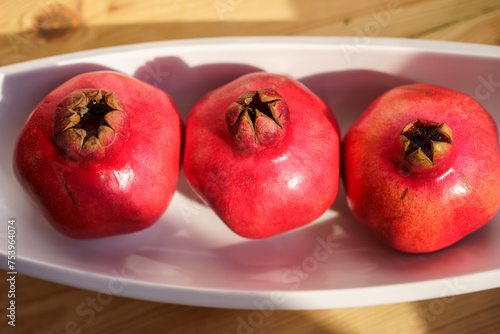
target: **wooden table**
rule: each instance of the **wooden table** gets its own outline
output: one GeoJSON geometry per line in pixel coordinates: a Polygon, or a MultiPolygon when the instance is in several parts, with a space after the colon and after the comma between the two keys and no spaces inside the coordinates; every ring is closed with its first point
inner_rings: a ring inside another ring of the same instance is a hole
{"type": "MultiPolygon", "coordinates": [[[[359,36],[364,32],[372,37],[398,37],[467,42],[500,45],[500,2],[496,0],[377,0],[365,1],[343,0],[334,1],[298,0],[158,0],[141,1],[124,0],[3,0],[0,4],[0,66],[62,53],[130,43],[200,37],[266,35],[359,36]]],[[[224,333],[237,333],[239,321],[249,317],[251,310],[235,310],[182,306],[136,300],[113,296],[109,303],[96,311],[94,317],[83,318],[74,313],[79,304],[95,297],[95,293],[18,275],[16,302],[18,306],[16,332],[7,323],[5,316],[5,297],[2,291],[0,329],[1,333],[224,333]]],[[[473,333],[500,333],[500,288],[453,297],[445,304],[438,299],[369,307],[312,311],[275,311],[256,328],[239,328],[244,333],[473,333]]],[[[0,290],[6,291],[5,271],[1,273],[0,290]]]]}

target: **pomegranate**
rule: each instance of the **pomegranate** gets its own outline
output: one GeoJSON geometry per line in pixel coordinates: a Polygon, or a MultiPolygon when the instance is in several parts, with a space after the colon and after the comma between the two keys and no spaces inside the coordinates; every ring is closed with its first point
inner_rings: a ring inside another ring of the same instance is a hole
{"type": "Polygon", "coordinates": [[[65,82],[46,96],[33,111],[22,128],[17,140],[14,153],[14,172],[24,189],[55,229],[67,236],[79,239],[99,238],[138,231],[148,227],[158,220],[169,204],[176,188],[179,172],[183,125],[175,104],[167,94],[155,87],[128,76],[108,71],[98,71],[78,75],[65,82]]]}
{"type": "Polygon", "coordinates": [[[451,245],[483,226],[496,214],[500,204],[500,158],[498,132],[493,118],[475,99],[463,93],[446,88],[428,84],[413,84],[396,87],[383,94],[370,105],[347,133],[342,143],[342,169],[348,204],[357,220],[387,244],[401,251],[413,253],[422,253],[435,251],[451,245]]]}
{"type": "Polygon", "coordinates": [[[186,138],[183,163],[184,173],[190,185],[194,190],[236,234],[249,238],[265,238],[302,226],[313,221],[329,208],[337,195],[339,180],[339,148],[340,144],[339,129],[333,113],[323,101],[311,91],[296,80],[280,75],[261,72],[255,72],[243,76],[205,95],[189,112],[186,123],[186,138]]]}

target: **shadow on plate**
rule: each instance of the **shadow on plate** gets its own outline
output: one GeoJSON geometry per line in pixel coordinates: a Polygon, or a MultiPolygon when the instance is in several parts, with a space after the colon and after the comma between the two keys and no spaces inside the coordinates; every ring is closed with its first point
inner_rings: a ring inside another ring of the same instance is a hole
{"type": "Polygon", "coordinates": [[[341,129],[341,133],[343,136],[360,116],[365,109],[380,95],[390,89],[400,85],[412,83],[412,81],[402,76],[398,76],[371,70],[364,70],[350,70],[322,73],[298,79],[300,81],[325,101],[335,115],[341,129]]]}
{"type": "Polygon", "coordinates": [[[216,63],[191,67],[180,58],[176,57],[162,57],[149,61],[135,71],[134,77],[158,87],[168,93],[174,100],[185,123],[188,112],[199,99],[212,90],[248,73],[262,71],[258,67],[234,63],[216,63]]]}

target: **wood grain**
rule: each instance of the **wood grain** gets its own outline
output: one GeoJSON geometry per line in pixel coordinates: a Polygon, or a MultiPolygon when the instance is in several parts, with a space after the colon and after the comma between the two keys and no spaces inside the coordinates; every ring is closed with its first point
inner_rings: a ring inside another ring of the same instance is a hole
{"type": "Polygon", "coordinates": [[[0,65],[4,65],[57,54],[109,46],[170,39],[227,36],[274,35],[343,36],[396,37],[423,38],[493,44],[500,43],[499,13],[500,3],[496,0],[466,1],[444,0],[374,0],[369,2],[353,1],[277,1],[271,5],[265,0],[199,0],[195,1],[181,0],[139,2],[120,0],[89,1],[63,0],[26,0],[22,2],[11,0],[0,2],[0,12],[4,14],[0,21],[0,65]]]}
{"type": "MultiPolygon", "coordinates": [[[[123,0],[5,0],[0,3],[0,65],[6,65],[53,55],[102,47],[142,42],[187,38],[226,36],[296,35],[311,36],[394,37],[428,39],[500,45],[500,2],[496,0],[374,0],[370,1],[234,0],[154,0],[145,1],[123,0]]],[[[231,310],[164,304],[112,296],[103,307],[82,314],[77,309],[97,297],[96,292],[73,288],[21,275],[17,277],[17,325],[14,332],[5,319],[7,288],[4,270],[0,283],[1,333],[123,333],[324,333],[392,333],[403,334],[426,333],[500,333],[500,289],[496,289],[441,299],[358,308],[311,311],[275,311],[265,314],[250,310],[231,310]]]]}
{"type": "MultiPolygon", "coordinates": [[[[16,331],[11,331],[5,321],[0,322],[0,332],[21,334],[78,332],[85,333],[119,333],[123,334],[148,333],[204,333],[208,334],[257,333],[341,333],[349,334],[360,333],[366,334],[377,333],[433,333],[454,334],[477,333],[491,334],[500,332],[500,289],[496,289],[451,297],[396,304],[367,307],[329,310],[297,311],[274,311],[264,312],[252,310],[233,310],[175,305],[136,300],[114,296],[102,303],[97,302],[98,297],[96,292],[72,288],[18,274],[16,302],[18,309],[16,320],[16,331]],[[91,308],[92,299],[97,306],[91,308]]],[[[3,278],[0,290],[6,291],[6,284],[3,278]]]]}

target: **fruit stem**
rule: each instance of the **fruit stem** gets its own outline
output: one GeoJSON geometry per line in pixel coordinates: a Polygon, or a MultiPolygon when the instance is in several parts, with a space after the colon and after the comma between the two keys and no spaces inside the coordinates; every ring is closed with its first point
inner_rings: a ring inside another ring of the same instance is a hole
{"type": "Polygon", "coordinates": [[[440,123],[426,120],[417,119],[407,124],[402,130],[399,137],[399,144],[403,157],[410,165],[414,171],[426,170],[434,168],[444,160],[445,160],[452,148],[452,132],[450,127],[444,123],[440,123]]]}
{"type": "Polygon", "coordinates": [[[123,136],[126,140],[129,130],[129,117],[127,112],[121,107],[120,102],[114,93],[98,89],[80,89],[70,93],[58,104],[54,113],[53,134],[57,147],[66,155],[73,160],[90,159],[98,160],[108,154],[118,150],[123,141],[123,136]]]}
{"type": "Polygon", "coordinates": [[[225,116],[226,126],[230,141],[235,148],[241,153],[257,153],[268,147],[274,146],[281,142],[285,135],[289,121],[289,113],[288,106],[278,92],[270,88],[264,88],[264,89],[249,91],[241,95],[227,108],[225,116]]]}

